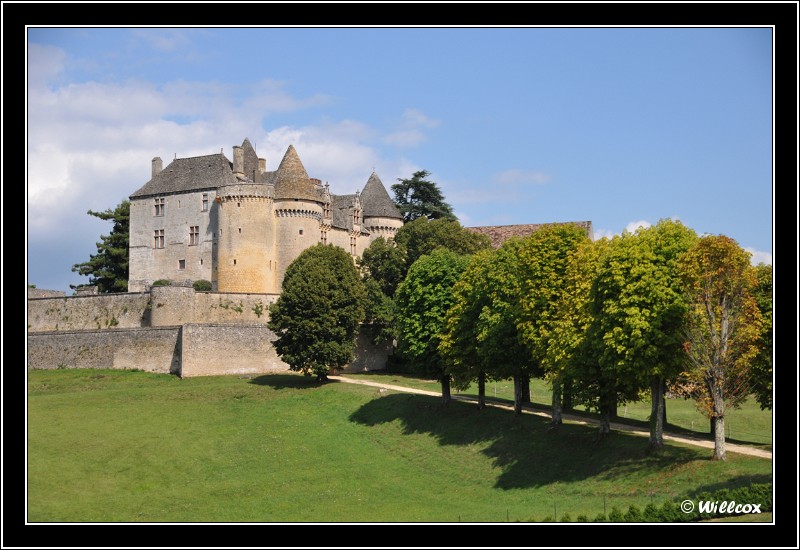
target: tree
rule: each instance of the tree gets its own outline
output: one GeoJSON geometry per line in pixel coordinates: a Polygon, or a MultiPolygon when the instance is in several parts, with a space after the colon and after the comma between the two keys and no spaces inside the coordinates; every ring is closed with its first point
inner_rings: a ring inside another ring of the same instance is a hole
{"type": "Polygon", "coordinates": [[[597,310],[602,342],[601,367],[612,371],[634,391],[650,390],[652,402],[648,448],[651,452],[658,452],[663,446],[664,413],[666,380],[676,377],[682,370],[681,350],[682,344],[681,332],[686,307],[676,267],[677,258],[689,249],[696,240],[696,233],[677,221],[660,220],[657,225],[639,229],[633,234],[626,232],[614,239],[608,255],[602,264],[596,280],[597,296],[602,296],[602,306],[597,310]]]}
{"type": "Polygon", "coordinates": [[[755,267],[755,272],[757,284],[753,294],[762,317],[762,327],[758,354],[751,363],[749,381],[750,390],[757,400],[762,410],[767,409],[772,410],[773,378],[773,361],[772,357],[773,337],[772,304],[773,300],[772,265],[762,263],[755,267]]]}
{"type": "Polygon", "coordinates": [[[287,268],[279,298],[269,308],[270,316],[268,327],[278,336],[274,344],[277,352],[292,371],[298,371],[307,376],[316,375],[318,381],[326,381],[329,370],[339,368],[352,361],[355,347],[355,339],[359,324],[364,318],[365,288],[350,255],[340,248],[330,245],[319,244],[303,251],[287,268]]]}
{"type": "Polygon", "coordinates": [[[383,237],[378,237],[366,248],[358,262],[365,280],[372,280],[376,282],[380,290],[388,297],[393,297],[397,287],[402,280],[405,274],[406,251],[403,247],[397,246],[396,242],[388,240],[383,237]]]}
{"type": "Polygon", "coordinates": [[[425,218],[419,218],[406,224],[398,230],[395,236],[395,242],[405,253],[405,269],[402,274],[403,279],[409,267],[422,255],[429,254],[438,248],[445,248],[461,255],[470,255],[480,250],[491,249],[491,242],[488,236],[472,232],[464,228],[457,220],[445,219],[429,220],[425,218]]]}
{"type": "MultiPolygon", "coordinates": [[[[113,222],[111,233],[107,235],[101,235],[101,242],[96,243],[97,254],[91,255],[88,261],[73,265],[71,270],[89,278],[89,285],[96,285],[99,293],[127,292],[128,288],[129,268],[129,234],[130,204],[129,200],[124,200],[114,208],[101,212],[89,210],[87,213],[100,219],[113,222]]],[[[75,284],[70,286],[75,289],[75,284]]]]}
{"type": "Polygon", "coordinates": [[[478,382],[478,403],[479,409],[485,408],[485,386],[487,379],[487,372],[491,370],[491,362],[481,348],[482,315],[485,309],[489,308],[491,303],[490,297],[486,290],[485,282],[488,278],[491,265],[490,261],[493,251],[483,249],[471,257],[468,265],[453,289],[453,302],[446,315],[438,349],[446,364],[446,370],[450,374],[457,389],[466,389],[474,379],[478,382]]]}
{"type": "Polygon", "coordinates": [[[518,328],[518,321],[520,317],[520,301],[523,280],[519,275],[521,271],[520,261],[523,239],[513,238],[505,242],[498,250],[488,256],[484,279],[481,284],[480,294],[485,298],[485,305],[480,310],[478,333],[475,345],[477,352],[486,368],[487,376],[496,379],[512,378],[514,383],[514,414],[521,414],[523,402],[530,401],[529,382],[531,374],[540,374],[534,370],[529,353],[522,340],[518,328]]]}
{"type": "Polygon", "coordinates": [[[403,357],[407,359],[412,369],[440,380],[442,388],[442,398],[444,405],[450,401],[450,375],[446,368],[446,364],[438,350],[446,315],[453,302],[453,288],[467,266],[468,258],[445,249],[440,249],[418,259],[410,268],[407,276],[397,289],[396,298],[398,313],[397,321],[400,338],[399,350],[403,357]]]}
{"type": "Polygon", "coordinates": [[[431,174],[426,169],[414,173],[412,177],[407,179],[398,178],[399,183],[391,185],[395,197],[394,201],[402,214],[405,223],[423,217],[430,219],[456,219],[451,206],[445,201],[442,193],[436,183],[425,179],[431,174]]]}
{"type": "Polygon", "coordinates": [[[761,314],[751,292],[756,286],[755,270],[750,265],[750,254],[745,251],[731,238],[721,235],[703,237],[681,258],[678,267],[684,286],[688,306],[684,331],[685,370],[683,387],[695,398],[698,406],[713,421],[715,442],[713,460],[725,460],[724,416],[726,408],[739,406],[748,393],[747,383],[750,364],[758,355],[762,326],[761,314]]]}
{"type": "Polygon", "coordinates": [[[560,405],[561,381],[556,363],[550,360],[552,356],[550,348],[553,344],[553,334],[557,317],[557,309],[565,289],[565,278],[568,262],[579,246],[589,240],[585,230],[574,224],[545,226],[523,240],[517,254],[519,268],[515,271],[520,292],[518,300],[520,307],[517,314],[516,325],[522,339],[528,350],[528,357],[537,372],[546,372],[553,387],[553,426],[561,423],[560,405]]]}

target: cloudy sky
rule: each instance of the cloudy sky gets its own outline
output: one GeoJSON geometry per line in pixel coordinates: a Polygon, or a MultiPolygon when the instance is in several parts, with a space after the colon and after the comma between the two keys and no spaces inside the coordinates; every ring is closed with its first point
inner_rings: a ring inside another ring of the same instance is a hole
{"type": "Polygon", "coordinates": [[[27,271],[29,285],[72,293],[69,285],[89,283],[70,269],[96,252],[96,243],[112,226],[86,213],[114,207],[149,180],[153,156],[164,160],[222,152],[232,159],[232,147],[248,137],[270,170],[276,168],[287,147],[293,143],[310,176],[329,182],[334,193],[345,194],[362,188],[374,168],[387,187],[421,169],[430,171],[464,226],[592,220],[596,237],[609,236],[666,218],[678,219],[699,233],[728,235],[753,254],[753,262],[772,263],[773,231],[772,132],[772,28],[61,28],[29,27],[27,31],[27,271]]]}

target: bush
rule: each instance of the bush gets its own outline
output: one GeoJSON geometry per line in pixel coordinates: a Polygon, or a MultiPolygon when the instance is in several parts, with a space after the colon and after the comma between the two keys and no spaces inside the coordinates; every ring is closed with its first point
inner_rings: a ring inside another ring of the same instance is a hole
{"type": "Polygon", "coordinates": [[[588,523],[589,521],[587,516],[585,515],[580,515],[576,517],[576,522],[583,523],[588,523]]]}
{"type": "Polygon", "coordinates": [[[561,522],[571,522],[572,520],[570,515],[568,514],[570,513],[564,513],[561,518],[560,521],[561,522]]]}
{"type": "Polygon", "coordinates": [[[642,516],[640,511],[635,505],[630,505],[628,511],[624,516],[624,522],[642,522],[642,516]]]}
{"type": "Polygon", "coordinates": [[[195,291],[203,291],[207,292],[212,290],[212,283],[207,280],[198,280],[193,282],[193,287],[195,291]]]}
{"type": "Polygon", "coordinates": [[[171,286],[172,283],[171,280],[165,279],[160,279],[155,281],[154,281],[151,286],[153,287],[166,286],[171,286]]]}
{"type": "Polygon", "coordinates": [[[614,506],[609,514],[608,519],[610,522],[619,523],[624,522],[624,517],[620,510],[615,506],[614,506]]]}
{"type": "Polygon", "coordinates": [[[606,522],[607,520],[606,516],[604,513],[600,513],[594,518],[593,522],[606,522]]]}

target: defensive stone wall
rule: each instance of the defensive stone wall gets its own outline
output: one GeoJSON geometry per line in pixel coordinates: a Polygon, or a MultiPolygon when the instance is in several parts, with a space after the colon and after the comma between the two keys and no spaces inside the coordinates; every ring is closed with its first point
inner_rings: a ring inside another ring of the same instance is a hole
{"type": "Polygon", "coordinates": [[[28,299],[28,333],[34,332],[70,330],[96,330],[122,328],[138,328],[149,325],[146,316],[148,303],[150,299],[150,293],[123,293],[119,294],[102,294],[90,296],[80,296],[28,299]]]}
{"type": "Polygon", "coordinates": [[[135,328],[182,325],[187,323],[266,324],[268,319],[268,306],[278,298],[275,294],[248,294],[197,292],[188,287],[171,287],[154,287],[148,293],[128,293],[32,299],[28,300],[28,332],[33,332],[135,328]]]}
{"type": "MultiPolygon", "coordinates": [[[[28,299],[28,369],[91,368],[135,369],[186,376],[287,372],[288,367],[277,354],[273,345],[276,335],[267,328],[267,307],[277,299],[277,295],[263,294],[206,293],[183,287],[153,287],[149,293],[110,294],[93,296],[28,299]]],[[[349,372],[385,369],[388,354],[386,346],[374,346],[366,335],[358,334],[355,360],[342,371],[349,372]]]]}
{"type": "Polygon", "coordinates": [[[27,369],[92,368],[134,369],[160,373],[180,374],[181,358],[181,327],[160,327],[156,328],[90,330],[29,333],[27,340],[28,346],[27,369]]]}

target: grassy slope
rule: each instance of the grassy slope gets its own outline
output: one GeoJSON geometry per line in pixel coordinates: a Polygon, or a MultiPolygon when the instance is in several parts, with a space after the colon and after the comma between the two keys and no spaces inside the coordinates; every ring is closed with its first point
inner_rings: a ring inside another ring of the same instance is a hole
{"type": "MultiPolygon", "coordinates": [[[[754,399],[749,399],[739,408],[726,412],[726,434],[730,434],[729,441],[736,443],[747,443],[762,448],[771,449],[772,439],[772,411],[762,411],[754,399]]],[[[709,420],[698,411],[692,401],[680,399],[667,399],[667,410],[668,430],[699,435],[708,434],[709,420]]],[[[369,379],[396,385],[402,385],[440,392],[440,384],[434,380],[427,381],[411,375],[384,373],[347,374],[348,377],[369,379]]],[[[648,397],[642,401],[621,406],[618,412],[621,419],[647,427],[651,404],[648,397]]],[[[513,384],[510,379],[497,382],[488,382],[486,386],[486,397],[513,401],[513,384]]],[[[545,381],[534,378],[531,382],[531,399],[534,404],[549,407],[551,403],[551,389],[545,381]]],[[[474,384],[460,394],[477,396],[477,385],[474,384]]],[[[584,411],[583,407],[578,407],[576,412],[584,411]]]]}
{"type": "Polygon", "coordinates": [[[28,522],[204,521],[429,522],[539,520],[556,512],[593,517],[612,506],[643,505],[699,491],[771,480],[771,461],[730,454],[727,463],[711,462],[705,450],[670,444],[661,458],[645,457],[642,438],[617,433],[598,443],[594,429],[570,424],[549,432],[545,419],[529,415],[517,418],[505,410],[479,410],[472,404],[454,403],[443,409],[437,398],[396,393],[379,394],[375,388],[334,383],[319,386],[300,376],[287,374],[245,379],[230,377],[179,378],[142,372],[61,370],[29,372],[28,397],[28,522]]]}

